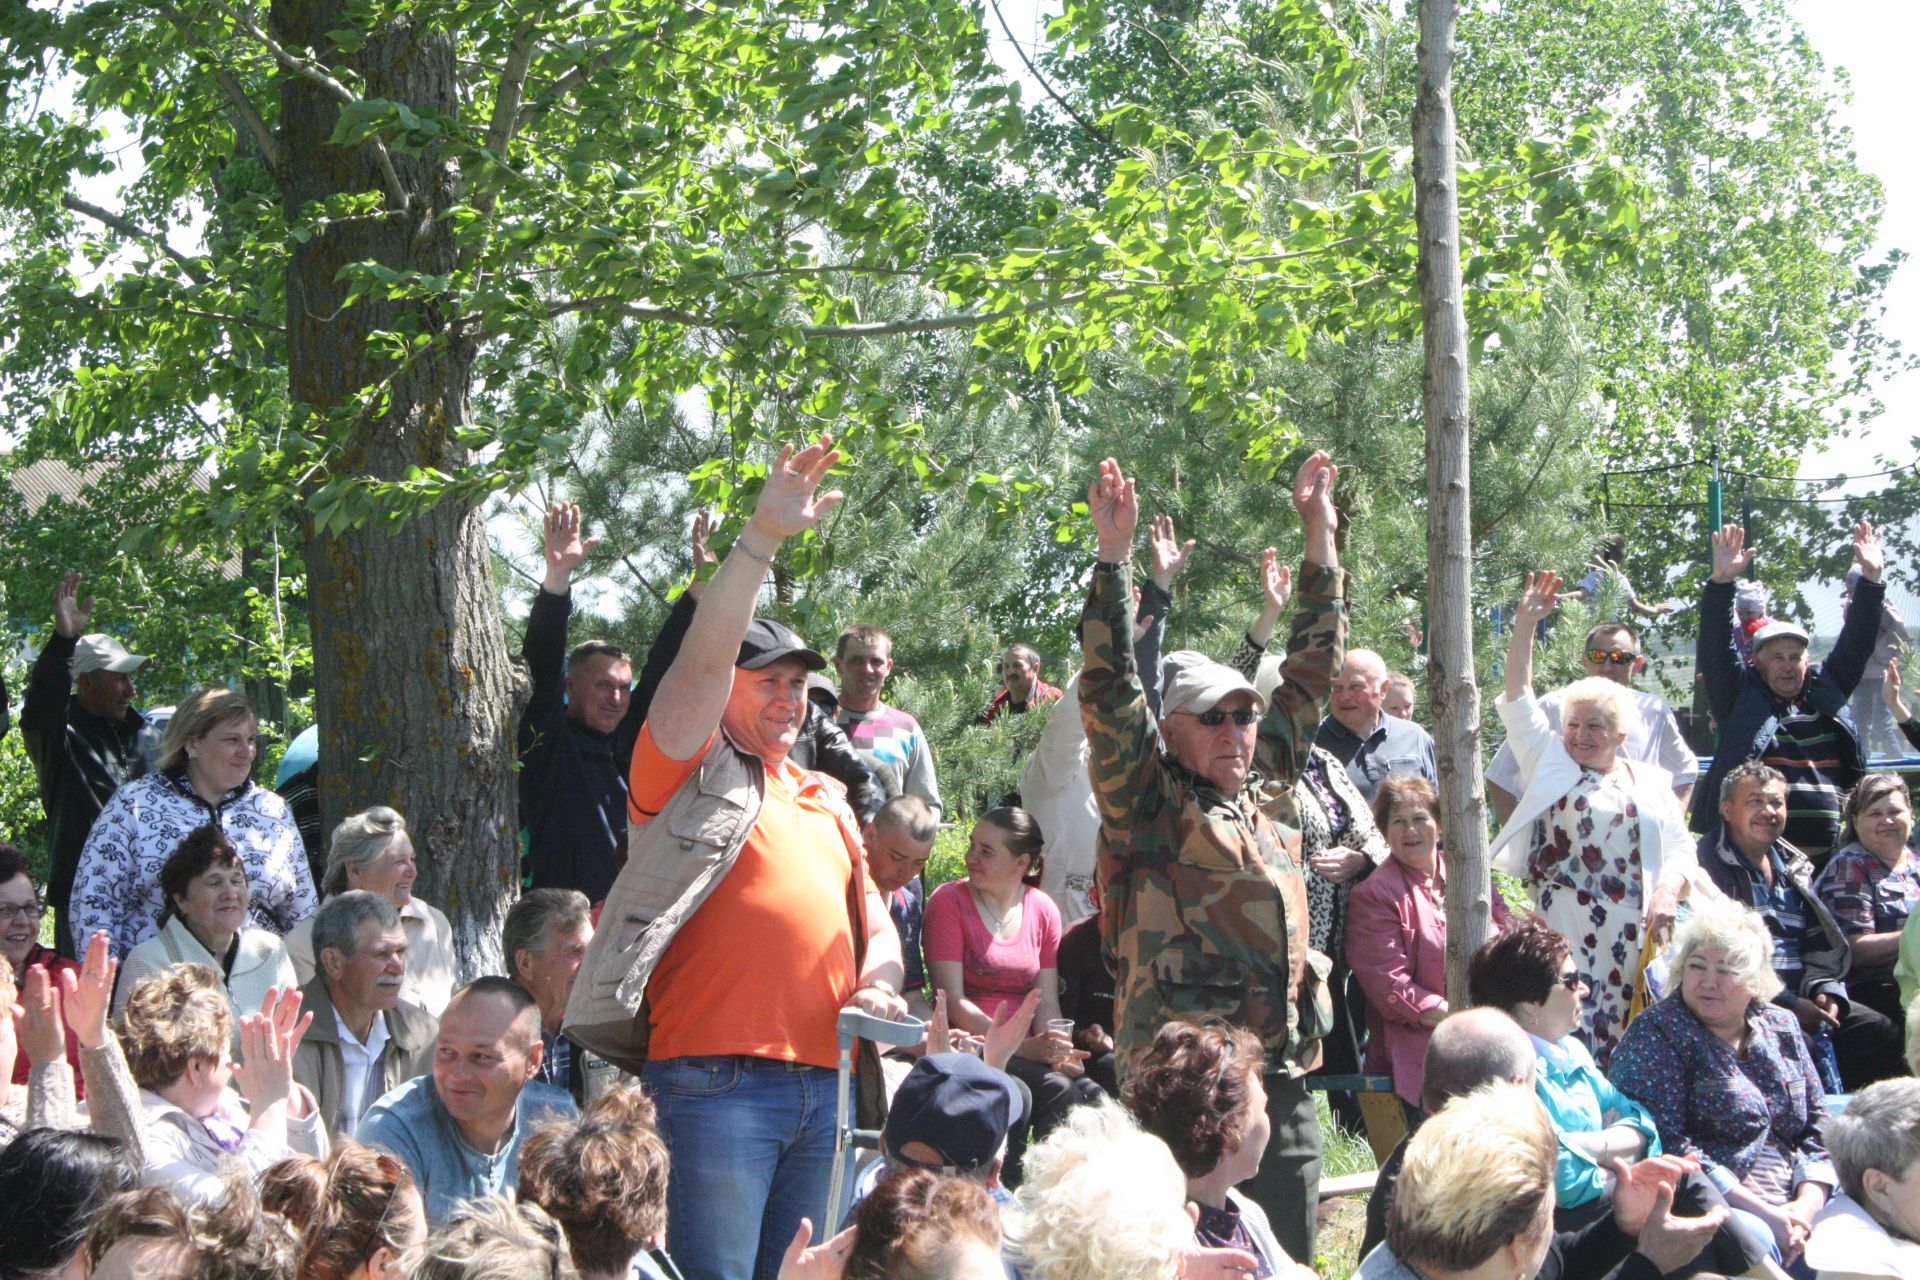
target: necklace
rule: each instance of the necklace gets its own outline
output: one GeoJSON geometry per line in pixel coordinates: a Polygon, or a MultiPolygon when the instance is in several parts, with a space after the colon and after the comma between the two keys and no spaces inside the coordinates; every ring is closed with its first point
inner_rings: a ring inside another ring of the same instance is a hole
{"type": "Polygon", "coordinates": [[[1001,934],[1022,904],[1018,900],[1003,912],[996,912],[989,906],[986,898],[976,889],[970,887],[969,891],[981,914],[985,918],[991,933],[997,936],[1001,934]]]}

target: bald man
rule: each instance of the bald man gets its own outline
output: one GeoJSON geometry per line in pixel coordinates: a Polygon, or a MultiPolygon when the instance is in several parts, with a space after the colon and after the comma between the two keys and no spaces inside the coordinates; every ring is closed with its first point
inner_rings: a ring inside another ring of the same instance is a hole
{"type": "Polygon", "coordinates": [[[1381,781],[1393,774],[1420,776],[1437,785],[1437,766],[1433,738],[1415,722],[1387,715],[1384,709],[1389,669],[1379,654],[1367,649],[1349,650],[1330,690],[1328,716],[1320,722],[1314,742],[1341,761],[1353,782],[1370,804],[1381,781]]]}

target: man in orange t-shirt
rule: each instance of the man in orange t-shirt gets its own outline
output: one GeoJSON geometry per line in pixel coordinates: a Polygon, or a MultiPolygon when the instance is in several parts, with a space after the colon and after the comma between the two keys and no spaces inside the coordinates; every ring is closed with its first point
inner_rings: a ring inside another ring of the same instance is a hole
{"type": "Polygon", "coordinates": [[[820,1220],[832,1170],[837,1014],[849,1004],[890,1019],[903,1015],[901,951],[886,906],[866,874],[856,825],[837,786],[786,759],[805,720],[807,676],[827,662],[784,626],[751,616],[764,575],[784,538],[810,528],[842,495],[814,493],[837,456],[825,437],[803,450],[782,449],[749,521],[706,586],[678,656],[659,684],[632,757],[629,819],[641,826],[664,809],[723,735],[732,749],[758,758],[765,768],[765,799],[735,861],[669,942],[646,986],[650,1036],[643,1077],[672,1157],[668,1221],[670,1253],[690,1280],[773,1280],[803,1217],[820,1220]],[[856,943],[851,905],[864,898],[866,938],[856,943]]]}

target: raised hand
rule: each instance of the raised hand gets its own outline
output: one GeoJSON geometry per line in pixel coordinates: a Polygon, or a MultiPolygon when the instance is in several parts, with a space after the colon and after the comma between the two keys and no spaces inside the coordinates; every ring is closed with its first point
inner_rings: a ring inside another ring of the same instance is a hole
{"type": "Polygon", "coordinates": [[[1530,627],[1536,625],[1554,610],[1559,598],[1559,576],[1551,571],[1528,574],[1523,591],[1516,608],[1516,627],[1530,627]]]}
{"type": "Polygon", "coordinates": [[[1885,562],[1884,546],[1870,522],[1863,520],[1856,523],[1852,532],[1852,548],[1855,560],[1865,581],[1880,583],[1884,574],[1885,562]]]}
{"type": "Polygon", "coordinates": [[[1133,537],[1137,527],[1139,512],[1134,482],[1123,474],[1116,460],[1108,457],[1100,463],[1097,477],[1088,489],[1087,498],[1090,515],[1095,528],[1101,562],[1124,563],[1131,559],[1133,537]]]}
{"type": "Polygon", "coordinates": [[[711,550],[709,544],[711,536],[718,528],[720,518],[703,510],[696,514],[691,532],[691,556],[694,571],[696,575],[709,566],[717,564],[719,559],[711,550]]]}
{"type": "Polygon", "coordinates": [[[1027,1035],[1040,999],[1039,990],[1031,989],[1019,1005],[1011,1008],[1003,1007],[985,1035],[982,1058],[989,1065],[1003,1071],[1013,1056],[1027,1042],[1027,1035]]]}
{"type": "Polygon", "coordinates": [[[235,1068],[234,1081],[255,1114],[288,1101],[294,1095],[293,1068],[295,1050],[312,1020],[312,1013],[300,1015],[301,994],[296,987],[284,990],[269,987],[259,1013],[245,1015],[241,1020],[242,1061],[235,1068]]]}
{"type": "Polygon", "coordinates": [[[1755,553],[1745,546],[1745,529],[1738,524],[1729,524],[1711,535],[1712,568],[1711,581],[1731,584],[1751,565],[1755,553]]]}
{"type": "Polygon", "coordinates": [[[1269,547],[1263,551],[1261,566],[1261,582],[1265,607],[1276,619],[1283,613],[1291,595],[1291,572],[1289,567],[1279,563],[1275,548],[1269,547]]]}
{"type": "Polygon", "coordinates": [[[1292,486],[1292,502],[1305,527],[1310,529],[1333,530],[1337,520],[1332,494],[1338,471],[1325,450],[1313,452],[1303,463],[1297,473],[1292,486]]]}
{"type": "MultiPolygon", "coordinates": [[[[815,496],[818,488],[841,455],[832,448],[831,437],[822,434],[817,441],[796,451],[792,444],[784,445],[771,466],[747,529],[777,542],[812,527],[845,496],[837,490],[815,496]]],[[[749,543],[748,552],[770,554],[774,548],[760,543],[749,543]]]]}
{"type": "Polygon", "coordinates": [[[66,1051],[65,1026],[59,992],[45,966],[36,966],[27,970],[21,989],[21,1009],[19,1041],[31,1064],[38,1065],[63,1059],[66,1051]]]}
{"type": "Polygon", "coordinates": [[[54,618],[56,634],[66,638],[75,638],[85,633],[94,608],[95,600],[90,594],[83,600],[78,596],[81,574],[77,571],[69,571],[63,577],[54,594],[54,618]]]}
{"type": "Polygon", "coordinates": [[[856,1228],[849,1227],[817,1247],[809,1247],[812,1225],[810,1220],[803,1217],[794,1238],[785,1251],[778,1274],[779,1280],[840,1280],[856,1237],[856,1228]]]}
{"type": "Polygon", "coordinates": [[[1148,541],[1152,562],[1152,577],[1154,582],[1164,590],[1170,587],[1174,579],[1186,564],[1196,541],[1190,538],[1183,544],[1178,541],[1172,518],[1164,514],[1154,516],[1149,525],[1148,541]]]}
{"type": "Polygon", "coordinates": [[[598,542],[597,538],[583,538],[580,508],[577,504],[554,503],[545,516],[543,523],[543,551],[546,567],[543,589],[558,594],[566,592],[573,573],[587,558],[590,551],[598,542]]]}
{"type": "Polygon", "coordinates": [[[1897,724],[1903,724],[1912,718],[1912,712],[1906,705],[1902,696],[1902,680],[1899,663],[1900,652],[1896,650],[1883,675],[1881,689],[1882,699],[1897,724]]]}
{"type": "Polygon", "coordinates": [[[107,1020],[118,964],[113,957],[109,932],[102,929],[94,932],[88,943],[83,963],[79,971],[63,970],[60,976],[67,1019],[82,1047],[92,1049],[102,1047],[108,1036],[107,1020]]]}

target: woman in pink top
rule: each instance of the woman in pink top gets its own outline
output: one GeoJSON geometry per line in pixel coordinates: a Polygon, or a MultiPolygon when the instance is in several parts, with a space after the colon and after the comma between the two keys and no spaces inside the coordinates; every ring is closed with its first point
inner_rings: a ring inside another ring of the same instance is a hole
{"type": "MultiPolygon", "coordinates": [[[[1017,1009],[1031,990],[1040,995],[1027,1036],[1006,1069],[1029,1086],[1033,1096],[1031,1115],[1036,1138],[1042,1138],[1075,1103],[1097,1100],[1102,1092],[1084,1073],[1085,1053],[1071,1049],[1067,1031],[1049,1032],[1049,1024],[1061,1018],[1055,960],[1062,929],[1057,906],[1040,888],[1042,835],[1033,817],[1023,809],[1004,805],[987,812],[974,826],[966,859],[967,879],[942,885],[929,897],[925,908],[923,935],[928,972],[936,989],[944,994],[952,1027],[983,1035],[997,1018],[1017,1009]]],[[[1010,1136],[1007,1162],[1009,1185],[1016,1185],[1026,1135],[1018,1129],[1010,1136]]]]}

